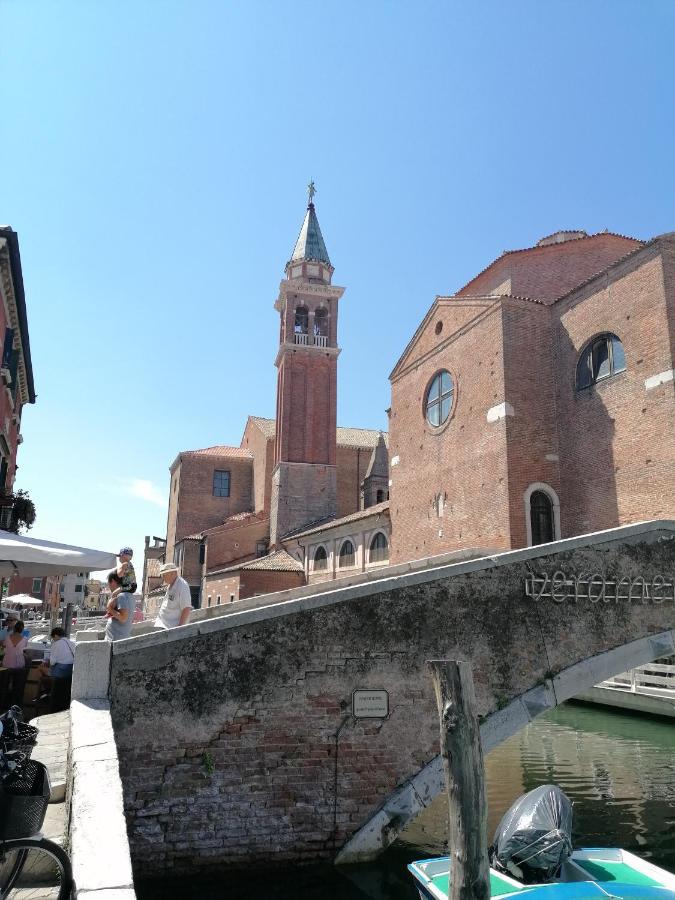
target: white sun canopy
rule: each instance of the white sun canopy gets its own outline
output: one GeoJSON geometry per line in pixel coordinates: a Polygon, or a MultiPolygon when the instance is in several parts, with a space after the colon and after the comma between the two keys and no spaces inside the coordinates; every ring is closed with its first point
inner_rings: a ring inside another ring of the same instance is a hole
{"type": "Polygon", "coordinates": [[[85,571],[95,571],[112,568],[117,564],[116,556],[112,553],[36,539],[31,537],[23,536],[0,530],[0,576],[9,577],[14,574],[30,576],[56,575],[85,571]]]}

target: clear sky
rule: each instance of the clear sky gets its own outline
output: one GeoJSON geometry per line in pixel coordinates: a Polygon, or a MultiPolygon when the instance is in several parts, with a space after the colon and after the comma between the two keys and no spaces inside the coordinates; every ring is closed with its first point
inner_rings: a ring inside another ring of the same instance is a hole
{"type": "Polygon", "coordinates": [[[24,412],[17,487],[28,489],[37,507],[36,536],[113,550],[131,542],[141,566],[144,534],[165,535],[169,466],[179,450],[240,442],[247,414],[273,416],[278,319],[272,304],[304,215],[307,181],[317,182],[316,208],[338,283],[348,288],[341,301],[338,424],[385,428],[389,372],[436,294],[451,293],[504,250],[525,246],[558,229],[610,230],[643,238],[675,229],[675,4],[670,0],[505,0],[482,2],[139,0],[0,0],[1,159],[0,220],[19,231],[38,402],[24,412]]]}

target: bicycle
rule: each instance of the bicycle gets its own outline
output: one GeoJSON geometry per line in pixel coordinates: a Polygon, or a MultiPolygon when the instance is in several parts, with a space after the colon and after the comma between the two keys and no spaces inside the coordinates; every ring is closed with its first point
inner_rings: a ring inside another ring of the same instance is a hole
{"type": "Polygon", "coordinates": [[[29,758],[29,753],[10,748],[11,740],[0,720],[0,900],[11,898],[20,900],[69,900],[73,885],[71,864],[67,854],[59,845],[43,837],[40,830],[44,821],[50,794],[49,776],[45,766],[29,758]]]}

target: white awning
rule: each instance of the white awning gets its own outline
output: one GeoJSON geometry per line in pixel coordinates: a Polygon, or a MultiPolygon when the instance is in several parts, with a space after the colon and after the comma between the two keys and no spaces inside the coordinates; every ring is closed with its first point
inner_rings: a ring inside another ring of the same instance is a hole
{"type": "Polygon", "coordinates": [[[117,561],[115,554],[101,551],[16,535],[10,532],[0,531],[0,576],[9,577],[14,574],[33,576],[55,575],[82,572],[95,571],[114,568],[117,561]]]}
{"type": "Polygon", "coordinates": [[[10,606],[28,607],[32,606],[37,607],[42,606],[45,601],[31,597],[31,596],[23,594],[19,594],[17,595],[9,595],[4,598],[4,603],[10,606]]]}

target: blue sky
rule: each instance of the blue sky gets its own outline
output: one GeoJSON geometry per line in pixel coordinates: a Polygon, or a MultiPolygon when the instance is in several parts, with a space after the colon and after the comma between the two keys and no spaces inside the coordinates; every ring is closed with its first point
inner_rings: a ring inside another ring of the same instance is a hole
{"type": "Polygon", "coordinates": [[[240,441],[247,414],[274,415],[277,318],[272,304],[303,217],[309,177],[317,184],[316,208],[335,271],[334,282],[347,287],[340,309],[339,425],[385,428],[389,372],[436,294],[453,292],[503,250],[529,245],[557,229],[610,230],[645,238],[674,229],[675,89],[675,5],[669,0],[581,0],[521,2],[226,2],[222,0],[0,0],[2,173],[0,219],[19,231],[38,402],[24,413],[17,486],[29,489],[39,511],[34,535],[112,550],[131,542],[140,561],[144,534],[165,534],[169,466],[179,450],[240,441]]]}

